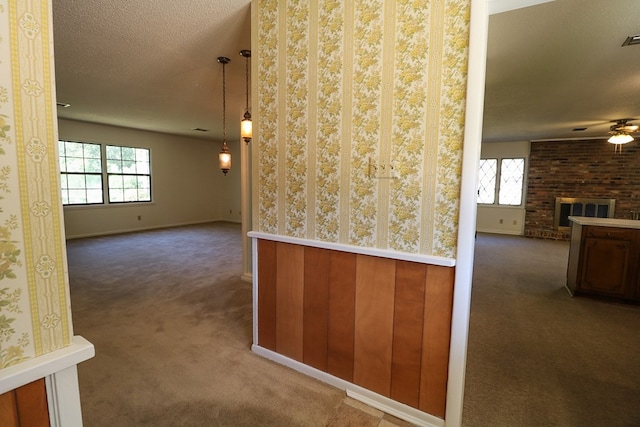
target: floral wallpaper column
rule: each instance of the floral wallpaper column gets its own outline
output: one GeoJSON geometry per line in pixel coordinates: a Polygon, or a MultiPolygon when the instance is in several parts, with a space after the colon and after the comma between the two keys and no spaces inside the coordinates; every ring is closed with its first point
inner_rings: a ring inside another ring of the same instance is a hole
{"type": "Polygon", "coordinates": [[[257,78],[254,150],[255,178],[254,199],[254,229],[262,232],[411,253],[455,257],[456,246],[468,52],[470,0],[374,0],[348,1],[290,0],[279,2],[259,0],[255,6],[254,59],[257,63],[257,78]]]}
{"type": "Polygon", "coordinates": [[[55,100],[54,89],[51,3],[46,0],[38,1],[0,0],[0,369],[66,346],[70,343],[71,330],[64,239],[62,228],[57,165],[57,134],[54,110],[55,100]]]}

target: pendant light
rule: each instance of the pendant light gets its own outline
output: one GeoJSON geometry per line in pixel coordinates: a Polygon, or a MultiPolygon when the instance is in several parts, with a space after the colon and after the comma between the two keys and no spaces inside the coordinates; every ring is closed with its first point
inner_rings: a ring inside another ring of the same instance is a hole
{"type": "Polygon", "coordinates": [[[252,122],[251,115],[249,111],[249,59],[251,56],[251,50],[241,50],[239,54],[246,59],[246,76],[245,80],[246,88],[246,107],[242,122],[241,123],[241,136],[247,144],[252,140],[252,122]]]}
{"type": "Polygon", "coordinates": [[[219,167],[225,176],[231,167],[231,154],[227,145],[226,140],[226,86],[225,65],[230,62],[230,59],[226,57],[217,57],[218,62],[222,64],[223,84],[223,94],[222,98],[223,102],[223,145],[221,150],[219,154],[219,167]]]}

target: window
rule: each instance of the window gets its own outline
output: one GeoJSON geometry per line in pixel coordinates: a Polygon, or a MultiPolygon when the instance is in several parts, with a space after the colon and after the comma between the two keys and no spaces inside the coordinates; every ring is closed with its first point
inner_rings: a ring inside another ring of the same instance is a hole
{"type": "Polygon", "coordinates": [[[151,202],[150,149],[106,145],[99,144],[67,141],[59,141],[59,157],[61,176],[61,188],[63,205],[75,205],[104,204],[107,198],[108,203],[151,202]],[[105,197],[104,182],[107,182],[108,196],[105,197]]]}
{"type": "Polygon", "coordinates": [[[496,204],[496,194],[498,200],[497,205],[518,206],[522,206],[525,158],[505,158],[503,159],[481,159],[479,169],[478,203],[485,204],[496,204]]]}
{"type": "Polygon", "coordinates": [[[109,203],[136,202],[151,201],[150,170],[149,149],[113,146],[106,146],[106,159],[108,180],[109,198],[109,203]]]}
{"type": "Polygon", "coordinates": [[[61,176],[61,183],[62,201],[64,205],[91,204],[99,204],[103,202],[102,166],[101,159],[101,146],[97,144],[63,141],[59,141],[59,157],[61,176]]]}

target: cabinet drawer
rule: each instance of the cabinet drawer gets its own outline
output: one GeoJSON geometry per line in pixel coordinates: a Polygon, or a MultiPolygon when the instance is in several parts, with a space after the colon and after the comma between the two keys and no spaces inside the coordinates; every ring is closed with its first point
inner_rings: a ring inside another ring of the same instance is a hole
{"type": "Polygon", "coordinates": [[[622,240],[632,240],[634,236],[634,229],[624,229],[607,227],[589,226],[586,229],[586,237],[606,238],[622,240]]]}

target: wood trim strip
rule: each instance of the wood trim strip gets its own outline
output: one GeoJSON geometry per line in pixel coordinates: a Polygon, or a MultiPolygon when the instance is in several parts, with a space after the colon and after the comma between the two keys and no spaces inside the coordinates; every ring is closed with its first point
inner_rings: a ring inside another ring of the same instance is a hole
{"type": "Polygon", "coordinates": [[[276,274],[277,260],[276,242],[265,240],[258,240],[258,315],[258,344],[263,347],[275,351],[276,349],[276,310],[277,306],[276,293],[276,274]]]}
{"type": "Polygon", "coordinates": [[[448,365],[451,330],[451,321],[453,302],[454,269],[437,266],[427,266],[425,300],[422,360],[422,368],[420,386],[420,395],[419,410],[444,418],[445,414],[446,396],[448,373],[448,365]]]}
{"type": "Polygon", "coordinates": [[[327,372],[346,381],[353,382],[355,317],[356,279],[356,254],[332,251],[330,255],[329,272],[329,293],[328,346],[327,372]]]}
{"type": "Polygon", "coordinates": [[[392,354],[395,279],[395,260],[358,255],[357,260],[355,318],[354,373],[354,383],[387,397],[390,397],[392,354]]]}
{"type": "Polygon", "coordinates": [[[18,427],[19,425],[18,411],[16,399],[16,394],[15,390],[11,390],[0,395],[0,426],[7,427],[18,427]]]}
{"type": "Polygon", "coordinates": [[[49,427],[50,425],[45,384],[44,378],[33,382],[16,389],[16,403],[19,419],[19,426],[38,427],[49,427]]]}
{"type": "Polygon", "coordinates": [[[304,247],[285,243],[277,243],[276,276],[276,351],[297,361],[303,361],[303,321],[304,281],[304,247]]]}
{"type": "Polygon", "coordinates": [[[326,372],[327,371],[328,337],[329,295],[329,251],[323,249],[306,247],[304,251],[304,299],[303,322],[303,360],[305,364],[326,372]]]}
{"type": "Polygon", "coordinates": [[[396,265],[393,340],[392,374],[391,381],[391,398],[397,401],[413,407],[418,407],[419,403],[423,326],[426,277],[426,265],[402,261],[398,261],[396,265]]]}

